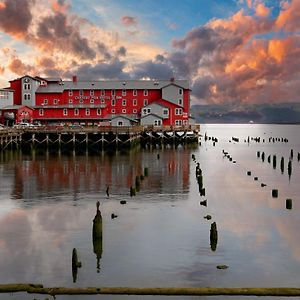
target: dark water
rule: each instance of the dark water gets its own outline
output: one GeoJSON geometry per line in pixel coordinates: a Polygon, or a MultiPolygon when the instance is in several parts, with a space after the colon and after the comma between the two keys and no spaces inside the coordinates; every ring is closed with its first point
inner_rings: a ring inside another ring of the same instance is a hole
{"type": "MultiPolygon", "coordinates": [[[[300,150],[300,126],[280,125],[208,125],[201,127],[201,133],[218,138],[219,142],[214,146],[211,140],[202,141],[202,146],[194,148],[180,146],[175,148],[134,150],[129,153],[116,153],[109,155],[50,155],[44,156],[5,152],[0,155],[0,283],[28,282],[41,283],[45,286],[74,286],[191,287],[267,287],[280,286],[299,287],[300,263],[300,164],[297,159],[297,154],[300,150]],[[92,236],[92,221],[96,212],[96,203],[99,199],[103,220],[103,241],[94,254],[92,236]],[[201,165],[206,196],[200,197],[195,174],[196,163],[192,159],[192,153],[201,165]],[[129,187],[134,184],[136,175],[142,175],[146,166],[149,170],[149,176],[142,181],[140,190],[134,198],[129,196],[129,187]],[[73,248],[77,248],[82,264],[74,284],[72,277],[71,258],[73,248]],[[210,223],[217,222],[218,238],[216,250],[212,252],[210,244],[210,223]],[[292,174],[288,177],[287,166],[291,149],[293,149],[292,174]],[[277,154],[277,168],[267,162],[267,156],[277,154]],[[269,137],[288,138],[288,143],[276,142],[269,143],[269,137]],[[261,137],[261,142],[243,142],[248,136],[261,137]],[[291,198],[293,202],[292,210],[285,209],[286,198],[291,198]],[[223,149],[228,152],[237,163],[230,162],[222,153],[223,149]],[[274,188],[279,189],[279,198],[273,198],[270,191],[274,188]],[[215,267],[221,263],[229,266],[228,270],[219,270],[215,267]],[[285,159],[284,173],[279,169],[282,155],[285,159]],[[257,157],[257,151],[265,152],[265,161],[257,157]],[[233,137],[239,137],[239,143],[229,141],[233,137]],[[207,213],[213,217],[210,221],[203,218],[207,213]],[[207,199],[207,208],[198,203],[207,199]],[[110,195],[108,199],[105,192],[108,185],[110,195]],[[127,200],[127,205],[121,205],[119,200],[127,200]],[[97,267],[97,255],[100,263],[100,271],[97,267]],[[111,219],[112,212],[119,217],[111,219]],[[249,169],[253,175],[246,176],[249,169]],[[261,188],[261,182],[268,185],[261,188]]],[[[0,299],[33,299],[33,295],[1,295],[0,299]]],[[[141,299],[141,297],[117,296],[105,296],[105,299],[141,299]]],[[[149,297],[142,299],[179,299],[175,297],[149,297]]],[[[93,299],[98,297],[73,297],[71,299],[93,299]]],[[[208,297],[208,299],[229,299],[232,297],[208,297]]],[[[46,299],[37,295],[35,299],[46,299]]],[[[70,299],[65,296],[56,299],[70,299]]]]}

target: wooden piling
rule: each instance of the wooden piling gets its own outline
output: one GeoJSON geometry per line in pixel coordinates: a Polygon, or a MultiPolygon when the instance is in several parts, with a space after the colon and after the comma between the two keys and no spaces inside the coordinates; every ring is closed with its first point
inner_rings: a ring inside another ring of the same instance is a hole
{"type": "Polygon", "coordinates": [[[217,227],[216,222],[214,222],[211,224],[210,235],[210,242],[211,250],[214,251],[215,251],[217,247],[218,235],[217,227]]]}

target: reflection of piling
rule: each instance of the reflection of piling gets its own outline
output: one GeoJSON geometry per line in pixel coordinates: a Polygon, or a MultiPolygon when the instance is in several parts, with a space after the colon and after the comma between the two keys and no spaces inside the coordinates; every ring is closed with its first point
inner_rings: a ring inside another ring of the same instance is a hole
{"type": "Polygon", "coordinates": [[[267,159],[268,163],[271,163],[271,155],[269,155],[267,159]]]}
{"type": "Polygon", "coordinates": [[[211,224],[210,235],[210,242],[211,250],[214,251],[215,251],[217,247],[218,235],[216,222],[214,222],[211,224]]]}
{"type": "Polygon", "coordinates": [[[109,196],[109,186],[107,186],[106,190],[106,194],[108,198],[109,196]]]}
{"type": "Polygon", "coordinates": [[[274,198],[278,198],[278,190],[276,189],[272,189],[272,197],[274,198]]]}
{"type": "Polygon", "coordinates": [[[131,186],[130,189],[130,195],[131,197],[136,196],[136,189],[131,186]]]}
{"type": "Polygon", "coordinates": [[[140,176],[136,176],[135,181],[135,185],[136,191],[139,191],[140,189],[140,176]]]}
{"type": "Polygon", "coordinates": [[[99,209],[100,204],[98,200],[97,205],[97,209],[96,214],[93,220],[92,239],[93,237],[93,250],[96,255],[97,259],[97,272],[101,271],[100,270],[100,261],[102,254],[102,218],[101,213],[99,209]]]}
{"type": "Polygon", "coordinates": [[[264,162],[265,158],[265,153],[263,151],[261,155],[262,162],[264,162]]]}
{"type": "Polygon", "coordinates": [[[284,157],[282,157],[281,160],[280,164],[281,172],[284,173],[284,157]]]}
{"type": "Polygon", "coordinates": [[[72,252],[72,272],[73,282],[76,282],[77,279],[78,269],[79,268],[81,267],[81,263],[82,262],[78,261],[78,256],[76,248],[74,248],[72,252]]]}
{"type": "Polygon", "coordinates": [[[291,159],[288,163],[288,173],[289,179],[291,177],[292,171],[292,164],[291,159]]]}
{"type": "Polygon", "coordinates": [[[260,155],[260,151],[257,151],[257,156],[259,159],[260,155]]]}
{"type": "Polygon", "coordinates": [[[300,154],[299,151],[297,157],[298,161],[300,161],[300,154]]]}
{"type": "Polygon", "coordinates": [[[292,161],[293,157],[293,149],[291,149],[290,154],[290,158],[292,161]]]}
{"type": "Polygon", "coordinates": [[[147,177],[148,177],[149,173],[148,167],[145,167],[144,170],[144,176],[147,177]]]}
{"type": "Polygon", "coordinates": [[[273,155],[273,168],[276,169],[277,159],[276,160],[276,155],[273,155]]]}

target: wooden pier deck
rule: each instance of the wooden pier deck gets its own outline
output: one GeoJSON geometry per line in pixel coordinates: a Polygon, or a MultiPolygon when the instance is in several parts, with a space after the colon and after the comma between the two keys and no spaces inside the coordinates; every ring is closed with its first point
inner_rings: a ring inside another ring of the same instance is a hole
{"type": "Polygon", "coordinates": [[[70,149],[86,148],[90,149],[99,150],[110,148],[119,148],[130,147],[137,144],[162,144],[185,143],[198,142],[200,128],[199,124],[182,127],[155,127],[151,126],[145,127],[144,126],[118,127],[107,126],[99,127],[90,127],[74,128],[58,126],[49,126],[18,128],[7,128],[0,130],[0,150],[10,149],[29,148],[37,149],[38,148],[56,148],[61,149],[65,148],[70,149]]]}

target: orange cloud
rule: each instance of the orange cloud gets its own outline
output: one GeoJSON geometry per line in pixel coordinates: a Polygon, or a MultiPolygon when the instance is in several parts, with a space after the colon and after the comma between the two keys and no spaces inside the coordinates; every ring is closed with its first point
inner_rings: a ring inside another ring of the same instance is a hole
{"type": "Polygon", "coordinates": [[[293,0],[290,2],[284,2],[282,5],[282,9],[276,21],[276,25],[278,31],[282,29],[289,32],[294,32],[300,29],[300,0],[293,0]]]}
{"type": "Polygon", "coordinates": [[[263,3],[260,3],[256,6],[255,11],[256,15],[260,17],[267,17],[269,15],[270,11],[270,9],[266,7],[263,3]]]}

